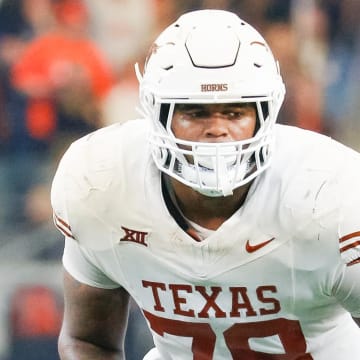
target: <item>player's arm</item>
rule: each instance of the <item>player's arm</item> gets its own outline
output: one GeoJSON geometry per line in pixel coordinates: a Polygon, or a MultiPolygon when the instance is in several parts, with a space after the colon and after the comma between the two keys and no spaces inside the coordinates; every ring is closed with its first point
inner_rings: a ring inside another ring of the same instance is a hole
{"type": "Polygon", "coordinates": [[[125,359],[124,350],[124,339],[128,316],[129,296],[127,292],[122,288],[110,289],[102,289],[86,285],[75,280],[66,270],[64,273],[64,298],[65,304],[63,324],[59,338],[59,352],[61,360],[118,360],[125,359]]]}

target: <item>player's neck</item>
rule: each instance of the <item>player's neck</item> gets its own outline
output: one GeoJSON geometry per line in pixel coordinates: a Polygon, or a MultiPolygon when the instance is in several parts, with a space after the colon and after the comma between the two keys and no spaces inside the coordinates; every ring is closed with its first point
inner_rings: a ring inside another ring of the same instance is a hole
{"type": "Polygon", "coordinates": [[[245,186],[235,189],[233,196],[221,197],[209,197],[201,194],[189,187],[172,178],[169,179],[169,183],[176,197],[176,201],[184,216],[188,219],[208,229],[216,230],[224,222],[229,218],[243,205],[250,187],[251,183],[245,185],[245,186]]]}

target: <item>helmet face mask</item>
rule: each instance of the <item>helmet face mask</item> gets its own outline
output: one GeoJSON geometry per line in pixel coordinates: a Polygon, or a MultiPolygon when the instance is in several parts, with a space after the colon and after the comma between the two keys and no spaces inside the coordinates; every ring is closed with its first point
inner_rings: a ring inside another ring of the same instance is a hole
{"type": "Polygon", "coordinates": [[[284,96],[285,90],[276,62],[266,42],[256,30],[232,13],[220,10],[200,10],[183,15],[179,20],[167,28],[158,38],[150,51],[143,77],[138,73],[140,84],[140,102],[147,117],[151,118],[153,126],[150,142],[155,163],[161,171],[207,196],[224,196],[231,195],[234,189],[249,182],[266,169],[270,164],[273,140],[273,127],[284,96]],[[217,104],[220,103],[254,103],[257,111],[257,126],[255,134],[247,140],[216,143],[189,141],[176,138],[172,131],[172,120],[176,104],[217,104]]]}

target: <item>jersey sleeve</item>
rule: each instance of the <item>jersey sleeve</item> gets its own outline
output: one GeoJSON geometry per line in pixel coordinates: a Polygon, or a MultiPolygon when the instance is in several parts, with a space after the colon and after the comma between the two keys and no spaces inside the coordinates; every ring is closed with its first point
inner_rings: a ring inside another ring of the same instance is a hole
{"type": "Polygon", "coordinates": [[[84,192],[86,187],[81,181],[81,176],[76,176],[75,169],[81,174],[85,173],[81,168],[83,156],[83,152],[80,144],[77,143],[70,146],[60,162],[52,184],[51,195],[51,201],[53,209],[53,217],[55,226],[65,237],[65,245],[63,257],[63,266],[74,278],[80,282],[91,286],[108,289],[119,287],[119,285],[111,280],[101,269],[98,265],[95,252],[88,247],[81,246],[81,243],[87,243],[85,238],[78,234],[73,229],[74,222],[76,229],[79,222],[78,218],[91,218],[85,211],[77,206],[77,199],[82,199],[82,192],[84,192]]]}
{"type": "MultiPolygon", "coordinates": [[[[359,210],[360,204],[360,155],[355,152],[351,152],[348,155],[347,165],[342,177],[341,189],[342,196],[340,214],[340,218],[338,230],[339,240],[339,248],[342,260],[348,266],[356,266],[360,268],[360,214],[359,210]]],[[[359,276],[357,280],[359,283],[359,276]]]]}
{"type": "Polygon", "coordinates": [[[96,255],[93,251],[81,247],[77,242],[70,238],[65,238],[65,247],[63,257],[63,266],[75,279],[82,283],[95,287],[106,289],[111,289],[118,288],[120,285],[109,278],[98,266],[96,255]]]}
{"type": "Polygon", "coordinates": [[[53,218],[54,224],[59,231],[66,237],[70,238],[75,239],[72,229],[70,225],[69,216],[67,206],[67,198],[68,196],[66,183],[66,179],[68,175],[68,168],[72,166],[70,166],[70,159],[71,155],[68,154],[72,152],[72,147],[70,147],[64,155],[60,162],[53,180],[51,190],[51,203],[53,211],[53,218]]]}
{"type": "Polygon", "coordinates": [[[120,230],[112,224],[108,214],[112,212],[108,209],[113,202],[114,193],[121,199],[125,188],[121,181],[121,174],[118,170],[121,166],[120,156],[113,156],[118,153],[114,139],[118,134],[114,128],[108,127],[90,134],[74,142],[66,152],[60,162],[52,183],[51,198],[55,225],[64,236],[76,240],[81,246],[95,250],[102,250],[112,248],[118,242],[120,230]]]}

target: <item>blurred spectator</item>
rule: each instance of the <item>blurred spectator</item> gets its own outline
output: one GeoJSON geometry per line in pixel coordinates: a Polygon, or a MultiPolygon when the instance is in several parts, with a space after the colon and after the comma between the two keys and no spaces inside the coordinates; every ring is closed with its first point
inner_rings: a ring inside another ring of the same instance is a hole
{"type": "Polygon", "coordinates": [[[27,109],[27,123],[29,131],[34,138],[52,138],[58,130],[77,136],[97,128],[101,126],[101,102],[111,89],[114,83],[111,70],[101,52],[88,37],[88,17],[86,8],[80,0],[53,0],[53,9],[58,23],[54,30],[32,40],[12,68],[12,83],[14,87],[28,96],[29,102],[27,109]]]}

